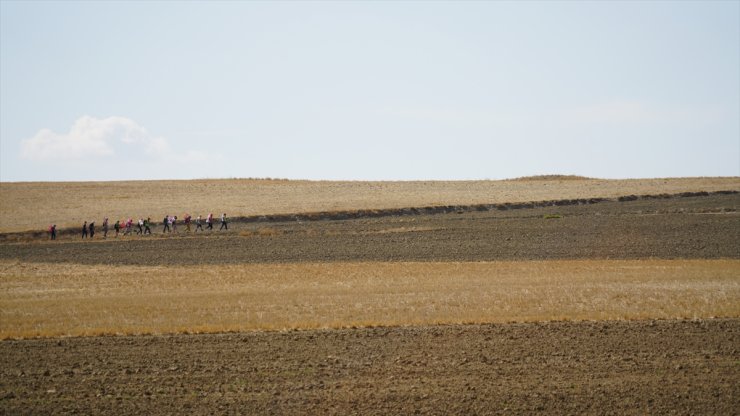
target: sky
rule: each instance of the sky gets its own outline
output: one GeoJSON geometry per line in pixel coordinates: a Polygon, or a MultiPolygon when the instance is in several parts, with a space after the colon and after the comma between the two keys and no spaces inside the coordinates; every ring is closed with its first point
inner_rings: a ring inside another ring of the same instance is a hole
{"type": "Polygon", "coordinates": [[[435,1],[261,2],[0,1],[0,181],[50,181],[262,177],[325,180],[442,180],[499,179],[542,174],[573,174],[603,178],[740,176],[740,1],[583,1],[575,2],[435,1]]]}

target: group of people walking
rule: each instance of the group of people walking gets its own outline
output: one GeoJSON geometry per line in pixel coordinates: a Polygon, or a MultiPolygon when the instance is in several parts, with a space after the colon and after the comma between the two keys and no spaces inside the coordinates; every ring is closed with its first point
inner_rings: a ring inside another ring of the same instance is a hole
{"type": "MultiPolygon", "coordinates": [[[[145,219],[141,218],[135,223],[133,219],[129,218],[130,219],[118,220],[113,224],[113,229],[117,238],[120,232],[123,235],[129,235],[133,232],[141,236],[152,233],[151,229],[154,225],[149,217],[145,219]]],[[[184,218],[180,220],[185,226],[185,232],[191,232],[191,224],[195,222],[195,232],[199,231],[212,230],[214,221],[213,214],[209,212],[204,222],[200,214],[193,220],[191,215],[185,214],[184,218]],[[205,228],[202,226],[205,221],[205,228]]],[[[165,215],[162,224],[163,226],[162,233],[177,233],[178,218],[175,216],[165,215]]],[[[94,220],[89,223],[85,221],[82,227],[82,239],[93,238],[96,230],[94,220]]],[[[106,217],[103,221],[101,228],[103,234],[103,238],[107,238],[109,230],[109,219],[106,217]]],[[[222,213],[220,220],[221,225],[219,230],[228,230],[228,219],[225,213],[222,213]]],[[[49,225],[49,233],[52,240],[56,240],[56,224],[49,225]]]]}
{"type": "MultiPolygon", "coordinates": [[[[177,228],[178,220],[177,216],[168,216],[166,215],[163,220],[163,233],[168,232],[177,232],[177,228]]],[[[186,213],[182,221],[186,228],[185,232],[190,232],[193,221],[192,216],[186,213]]],[[[202,218],[199,214],[194,221],[195,225],[195,232],[199,231],[204,231],[202,218]]],[[[213,230],[213,214],[209,213],[205,220],[206,228],[208,230],[213,230]]],[[[219,230],[228,229],[228,220],[224,212],[220,218],[221,226],[219,230]]]]}

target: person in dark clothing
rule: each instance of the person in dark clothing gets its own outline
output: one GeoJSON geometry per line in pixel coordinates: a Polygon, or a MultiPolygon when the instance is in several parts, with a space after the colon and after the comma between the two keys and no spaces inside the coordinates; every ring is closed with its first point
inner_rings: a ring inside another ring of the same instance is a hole
{"type": "Polygon", "coordinates": [[[225,213],[223,213],[221,217],[221,225],[220,230],[224,229],[224,228],[228,230],[227,222],[227,218],[225,213]]]}
{"type": "Polygon", "coordinates": [[[196,227],[195,231],[196,233],[199,229],[202,231],[204,231],[202,226],[201,219],[201,215],[197,215],[199,216],[196,219],[196,227]]]}
{"type": "Polygon", "coordinates": [[[82,237],[83,239],[87,237],[88,233],[88,229],[87,222],[85,221],[82,228],[82,237]]]}
{"type": "Polygon", "coordinates": [[[121,227],[120,223],[121,222],[117,220],[114,225],[115,235],[115,237],[117,237],[119,233],[121,227]]]}
{"type": "Polygon", "coordinates": [[[94,235],[95,230],[94,227],[94,221],[89,224],[89,228],[90,238],[92,239],[94,235]]]}
{"type": "Polygon", "coordinates": [[[151,234],[151,232],[150,225],[151,221],[149,217],[145,220],[144,221],[144,234],[151,234]]]}
{"type": "Polygon", "coordinates": [[[49,229],[51,240],[55,240],[56,238],[56,225],[54,224],[52,225],[51,225],[49,229]]]}
{"type": "Polygon", "coordinates": [[[107,240],[108,227],[108,219],[109,218],[105,217],[102,226],[104,235],[104,239],[105,237],[107,240]]]}
{"type": "Polygon", "coordinates": [[[169,222],[169,216],[167,215],[164,216],[163,223],[164,227],[163,229],[163,233],[168,232],[170,231],[169,222]]]}

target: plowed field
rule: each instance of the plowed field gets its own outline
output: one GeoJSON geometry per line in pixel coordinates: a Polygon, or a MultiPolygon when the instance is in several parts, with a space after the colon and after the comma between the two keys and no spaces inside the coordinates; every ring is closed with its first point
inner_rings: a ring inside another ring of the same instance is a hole
{"type": "Polygon", "coordinates": [[[3,341],[0,345],[0,409],[7,414],[79,413],[88,414],[454,414],[736,414],[740,404],[740,320],[711,320],[707,321],[651,321],[445,326],[205,335],[114,337],[3,341]]]}
{"type": "Polygon", "coordinates": [[[522,209],[325,221],[234,223],[226,231],[156,234],[81,241],[67,234],[56,241],[25,237],[0,239],[0,326],[5,337],[43,337],[0,341],[0,413],[7,414],[446,414],[736,414],[740,404],[740,195],[728,194],[522,209]],[[63,337],[89,333],[121,333],[117,336],[63,337]],[[269,319],[279,324],[261,326],[259,319],[269,319]],[[192,334],[235,330],[239,333],[192,334]]]}

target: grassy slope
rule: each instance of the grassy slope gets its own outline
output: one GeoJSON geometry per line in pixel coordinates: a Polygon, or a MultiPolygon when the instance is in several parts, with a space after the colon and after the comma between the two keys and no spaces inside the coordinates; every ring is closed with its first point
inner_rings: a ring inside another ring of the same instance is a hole
{"type": "Polygon", "coordinates": [[[148,217],[158,221],[166,214],[182,216],[185,212],[204,215],[211,211],[217,217],[222,211],[232,216],[362,209],[369,209],[485,203],[515,202],[592,197],[614,197],[633,194],[649,194],[728,190],[740,190],[740,178],[691,178],[612,180],[576,179],[575,178],[484,181],[368,182],[291,181],[273,180],[230,179],[218,180],[39,183],[0,183],[0,232],[35,230],[44,230],[51,223],[56,223],[59,227],[78,226],[84,221],[95,220],[99,226],[106,215],[112,219],[148,217]]]}

